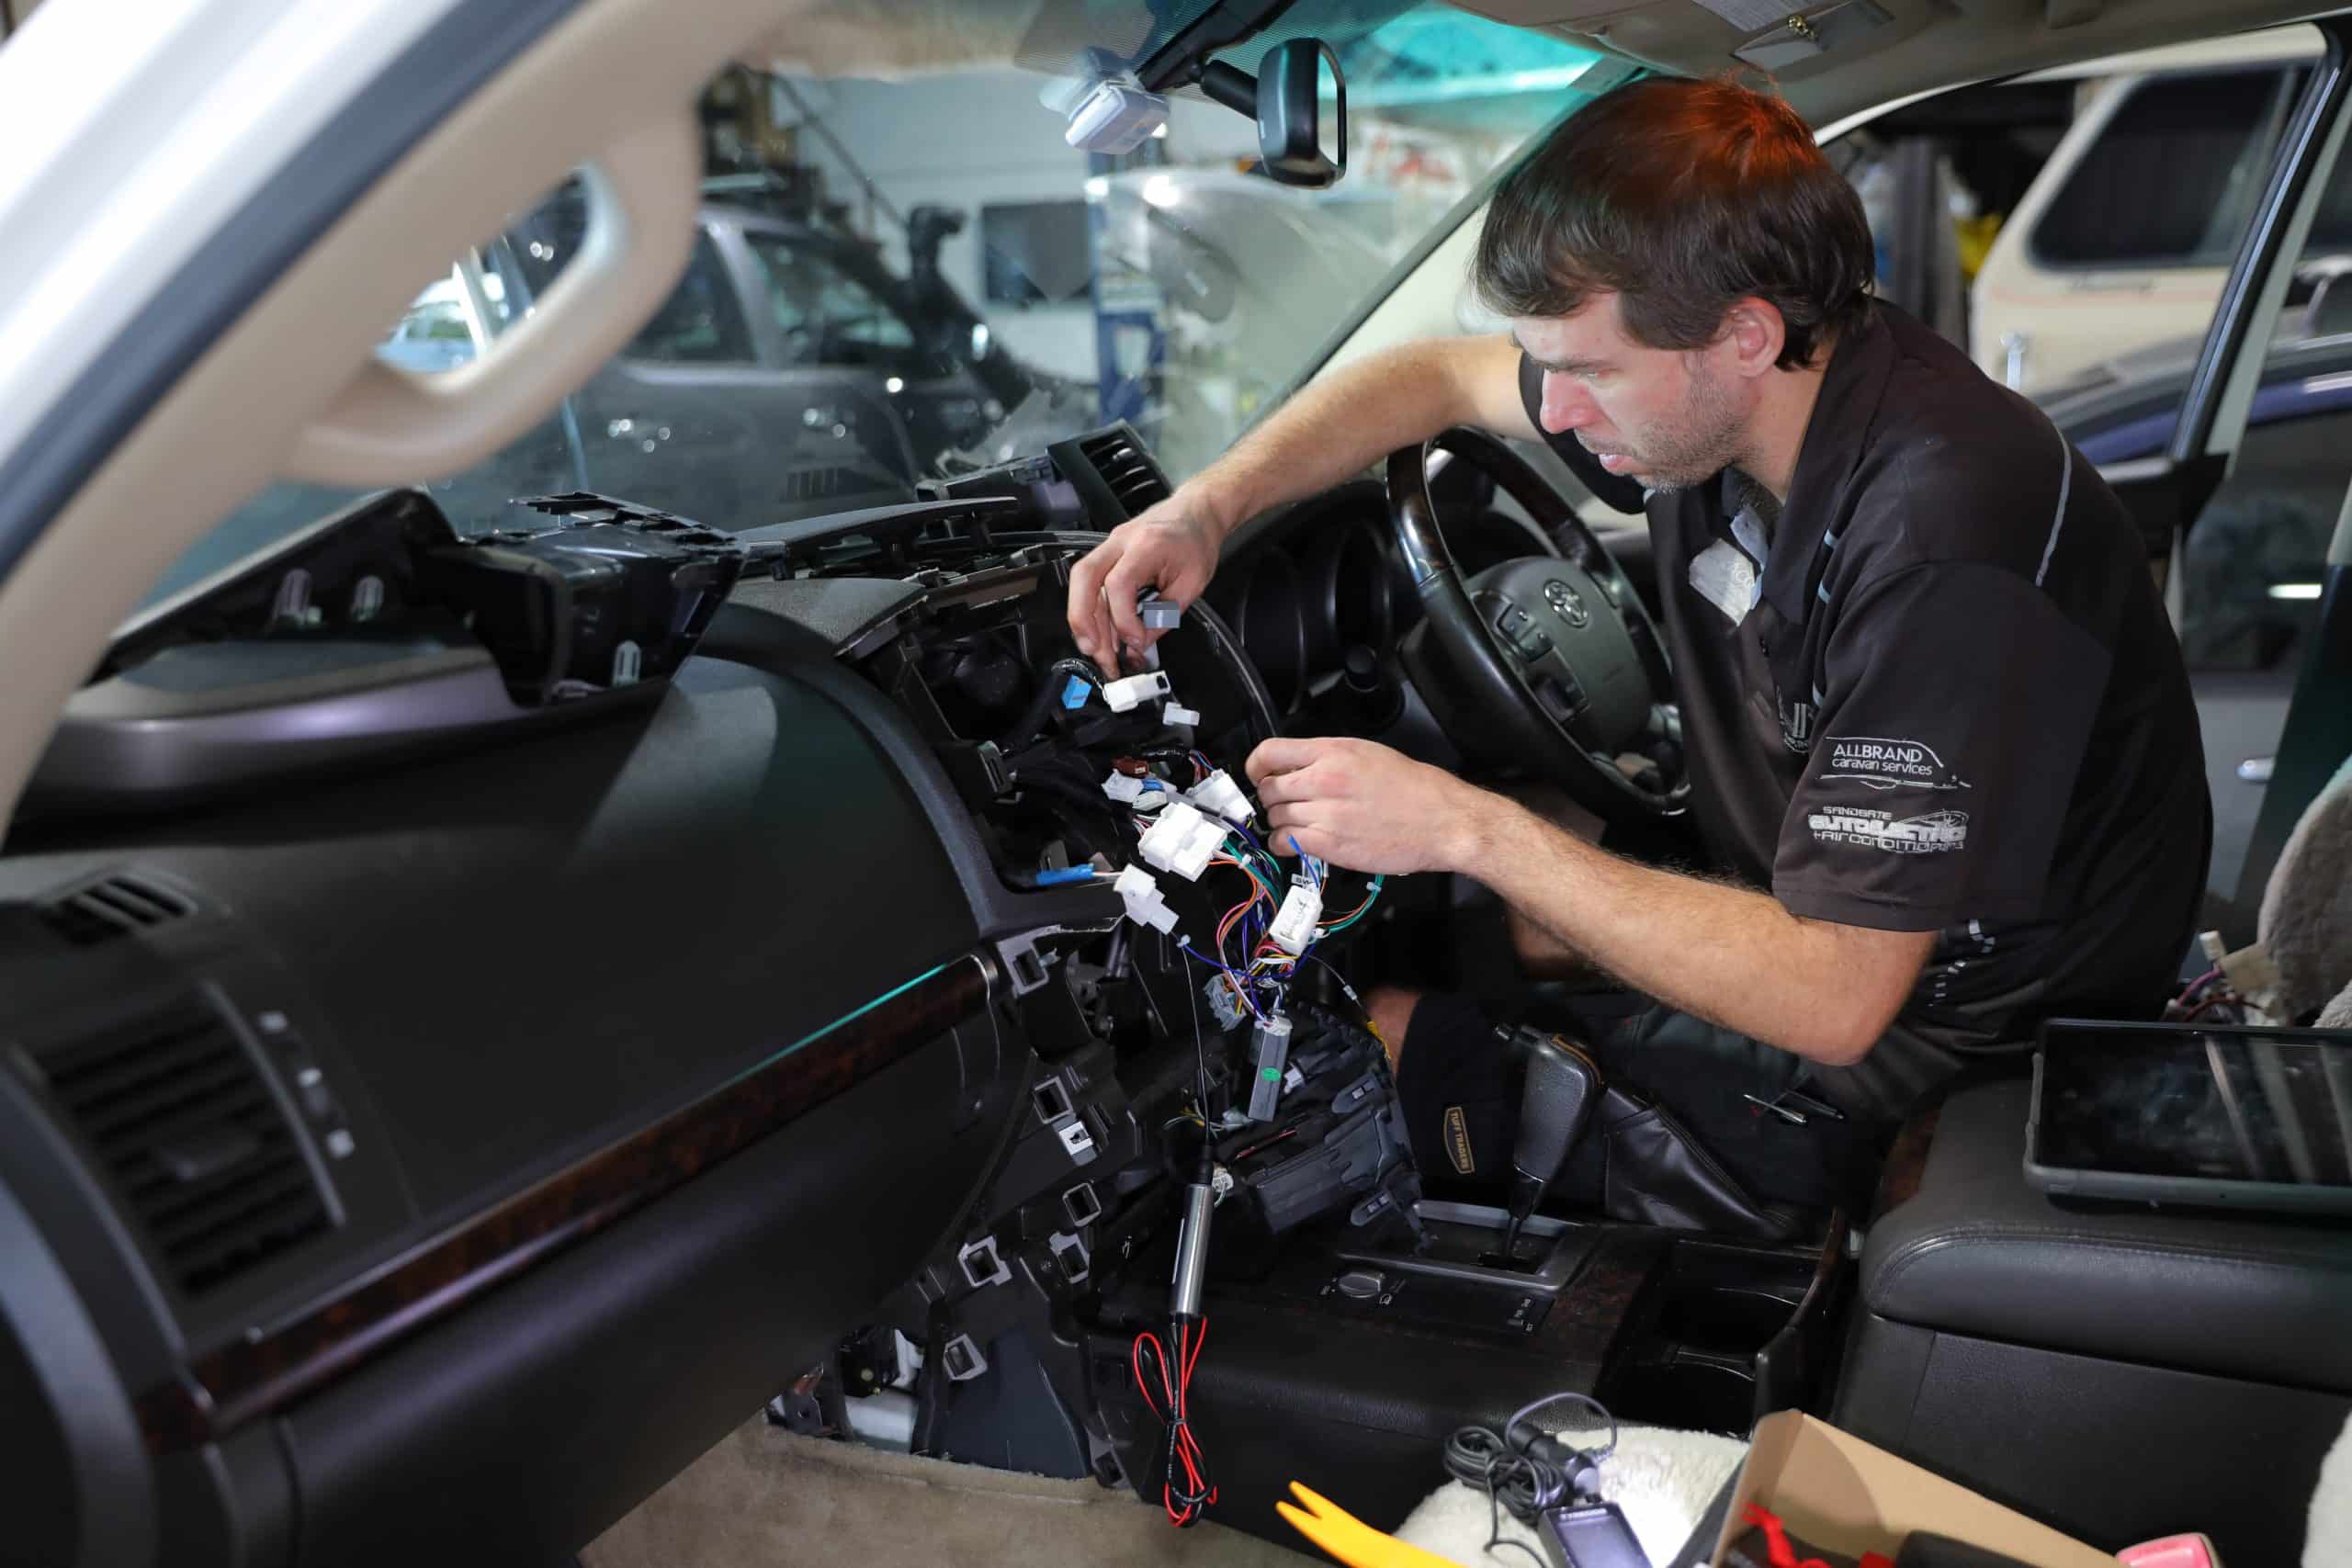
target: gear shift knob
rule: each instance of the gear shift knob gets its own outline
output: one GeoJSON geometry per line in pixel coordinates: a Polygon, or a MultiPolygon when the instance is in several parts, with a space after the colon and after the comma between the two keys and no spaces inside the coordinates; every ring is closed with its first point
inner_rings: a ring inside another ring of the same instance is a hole
{"type": "Polygon", "coordinates": [[[1555,1037],[1523,1029],[1513,1032],[1513,1043],[1524,1058],[1526,1069],[1521,1109],[1514,1150],[1510,1223],[1503,1251],[1511,1253],[1518,1232],[1560,1170],[1590,1117],[1599,1084],[1590,1061],[1555,1037]]]}

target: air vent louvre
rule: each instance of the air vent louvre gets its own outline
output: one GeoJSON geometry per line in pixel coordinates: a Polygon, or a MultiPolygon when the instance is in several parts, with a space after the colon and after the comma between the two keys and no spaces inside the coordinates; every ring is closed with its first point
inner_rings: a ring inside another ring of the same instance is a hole
{"type": "Polygon", "coordinates": [[[786,503],[827,499],[859,488],[856,471],[840,465],[795,470],[786,476],[782,497],[786,503]]]}
{"type": "Polygon", "coordinates": [[[83,1136],[172,1278],[190,1296],[208,1291],[327,1227],[328,1208],[289,1124],[241,1042],[211,1007],[190,998],[105,1035],[40,1052],[36,1058],[57,1106],[83,1136]]]}
{"type": "Polygon", "coordinates": [[[1129,428],[1123,424],[1080,441],[1080,449],[1121,504],[1128,517],[1135,516],[1171,494],[1168,482],[1129,428]]]}
{"type": "Polygon", "coordinates": [[[118,873],[45,902],[40,911],[50,926],[75,945],[91,945],[153,928],[194,912],[193,901],[151,879],[118,873]]]}

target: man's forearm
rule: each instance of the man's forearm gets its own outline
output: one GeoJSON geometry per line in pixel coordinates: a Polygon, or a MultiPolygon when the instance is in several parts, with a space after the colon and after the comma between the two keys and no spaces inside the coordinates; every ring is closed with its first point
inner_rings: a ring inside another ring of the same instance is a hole
{"type": "Polygon", "coordinates": [[[1768,1043],[1834,1065],[1858,1060],[1885,1028],[1907,987],[1862,984],[1855,976],[1883,969],[1875,952],[1867,962],[1848,948],[1858,940],[1925,956],[1928,934],[1861,932],[1793,916],[1768,895],[1635,864],[1577,840],[1501,797],[1490,797],[1465,826],[1457,869],[1489,886],[1516,909],[1596,964],[1652,997],[1768,1043]]]}
{"type": "Polygon", "coordinates": [[[1462,394],[1459,373],[1467,341],[1439,339],[1412,343],[1369,356],[1306,388],[1182,488],[1222,537],[1263,510],[1314,494],[1349,479],[1388,453],[1471,417],[1470,402],[1462,394]]]}

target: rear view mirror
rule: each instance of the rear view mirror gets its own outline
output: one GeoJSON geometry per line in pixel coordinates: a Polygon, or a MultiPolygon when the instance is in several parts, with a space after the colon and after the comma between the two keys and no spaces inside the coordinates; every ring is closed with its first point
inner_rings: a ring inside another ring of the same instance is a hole
{"type": "Polygon", "coordinates": [[[1255,81],[1240,69],[1222,62],[1211,62],[1201,71],[1200,86],[1207,96],[1256,120],[1262,161],[1269,175],[1279,183],[1310,188],[1329,187],[1344,175],[1346,157],[1345,82],[1335,55],[1319,39],[1293,39],[1267,52],[1255,81]],[[1322,101],[1327,82],[1331,98],[1329,116],[1324,116],[1322,101]]]}

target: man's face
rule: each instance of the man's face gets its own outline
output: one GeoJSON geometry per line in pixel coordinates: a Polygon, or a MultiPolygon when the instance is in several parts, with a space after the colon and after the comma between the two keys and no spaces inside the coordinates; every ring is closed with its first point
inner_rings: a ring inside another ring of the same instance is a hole
{"type": "Polygon", "coordinates": [[[1540,423],[1547,434],[1570,433],[1613,474],[1630,475],[1653,490],[1671,491],[1702,483],[1739,458],[1747,411],[1736,391],[1736,380],[1718,374],[1712,364],[1713,350],[1678,351],[1651,348],[1634,341],[1623,329],[1617,295],[1603,293],[1566,318],[1522,318],[1512,322],[1515,340],[1544,370],[1540,423]]]}

